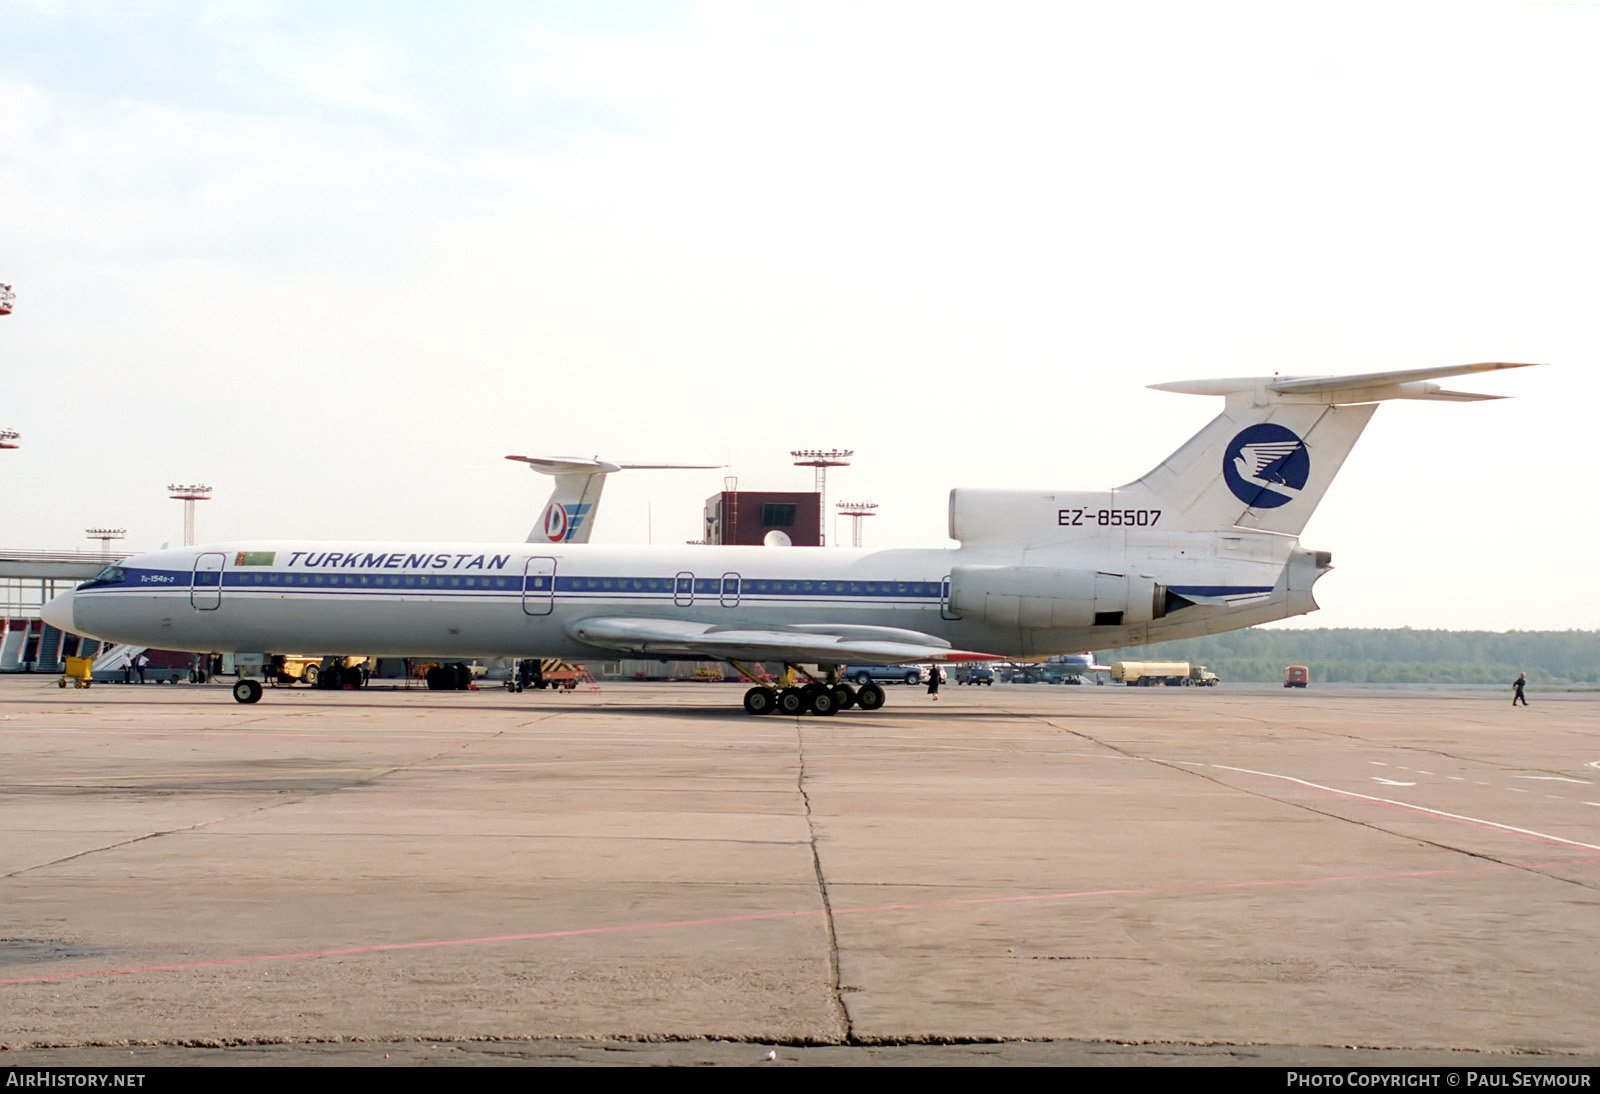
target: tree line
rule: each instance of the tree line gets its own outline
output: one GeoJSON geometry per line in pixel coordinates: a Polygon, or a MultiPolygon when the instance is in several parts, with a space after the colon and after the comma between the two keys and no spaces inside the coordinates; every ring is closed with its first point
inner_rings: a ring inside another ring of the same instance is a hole
{"type": "Polygon", "coordinates": [[[1460,631],[1397,629],[1275,629],[1251,628],[1217,635],[1104,651],[1096,655],[1102,664],[1122,660],[1180,660],[1207,666],[1227,682],[1281,682],[1287,665],[1306,665],[1314,682],[1482,684],[1508,684],[1522,671],[1535,684],[1600,684],[1600,631],[1460,631]]]}

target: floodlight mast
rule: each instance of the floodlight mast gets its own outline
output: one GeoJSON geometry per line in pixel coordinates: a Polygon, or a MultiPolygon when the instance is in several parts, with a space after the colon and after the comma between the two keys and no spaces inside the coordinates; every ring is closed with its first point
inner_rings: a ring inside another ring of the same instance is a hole
{"type": "Polygon", "coordinates": [[[852,524],[852,547],[859,548],[863,546],[862,535],[862,520],[867,517],[875,516],[878,504],[870,501],[854,502],[841,501],[837,503],[836,507],[840,515],[851,517],[852,524]]]}
{"type": "Polygon", "coordinates": [[[819,545],[826,545],[826,500],[825,485],[827,468],[831,466],[848,466],[854,450],[842,450],[834,449],[829,451],[815,450],[792,450],[791,453],[795,466],[809,466],[815,469],[815,491],[818,495],[819,513],[819,545]]]}
{"type": "Polygon", "coordinates": [[[85,530],[87,538],[101,541],[102,545],[101,553],[103,558],[109,559],[111,552],[111,541],[125,538],[126,529],[118,528],[90,528],[85,530]]]}
{"type": "Polygon", "coordinates": [[[213,487],[203,484],[169,484],[168,489],[173,500],[182,500],[185,504],[184,529],[184,546],[191,546],[195,544],[195,502],[209,500],[213,487]]]}

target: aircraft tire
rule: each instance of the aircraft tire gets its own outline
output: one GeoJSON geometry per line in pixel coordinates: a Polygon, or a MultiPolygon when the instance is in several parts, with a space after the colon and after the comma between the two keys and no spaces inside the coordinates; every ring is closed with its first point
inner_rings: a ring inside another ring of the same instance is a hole
{"type": "Polygon", "coordinates": [[[795,716],[805,712],[808,705],[800,689],[796,688],[788,688],[780,692],[777,698],[776,707],[778,712],[787,716],[795,716]]]}
{"type": "Polygon", "coordinates": [[[244,679],[237,682],[232,689],[233,695],[236,701],[242,704],[252,704],[259,701],[262,695],[262,685],[254,679],[244,679]]]}
{"type": "Polygon", "coordinates": [[[839,709],[833,689],[823,685],[813,685],[816,689],[809,697],[809,706],[810,712],[819,716],[833,716],[839,709]]]}
{"type": "Polygon", "coordinates": [[[846,684],[836,684],[832,689],[836,704],[837,710],[847,710],[856,704],[856,692],[846,684]]]}
{"type": "Polygon", "coordinates": [[[885,694],[880,685],[869,683],[858,690],[856,696],[857,705],[864,711],[873,711],[881,708],[885,700],[885,694]]]}
{"type": "Polygon", "coordinates": [[[770,690],[762,687],[753,687],[745,693],[743,704],[746,713],[755,716],[772,713],[776,706],[776,698],[770,690]]]}

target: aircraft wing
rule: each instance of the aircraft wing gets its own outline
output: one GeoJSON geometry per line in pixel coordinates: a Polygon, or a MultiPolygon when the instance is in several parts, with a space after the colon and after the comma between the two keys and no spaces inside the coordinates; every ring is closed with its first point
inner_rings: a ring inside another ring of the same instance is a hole
{"type": "Polygon", "coordinates": [[[811,624],[789,628],[741,627],[667,619],[606,617],[581,619],[569,625],[569,633],[581,642],[603,649],[640,657],[725,660],[781,660],[789,662],[836,664],[894,664],[908,662],[946,662],[997,659],[995,654],[954,649],[948,642],[928,634],[897,628],[850,625],[811,624]]]}

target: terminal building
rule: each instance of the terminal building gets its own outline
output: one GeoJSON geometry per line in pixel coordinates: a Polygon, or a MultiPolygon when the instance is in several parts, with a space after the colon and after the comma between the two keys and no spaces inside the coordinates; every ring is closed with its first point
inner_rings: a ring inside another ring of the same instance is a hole
{"type": "Polygon", "coordinates": [[[67,656],[94,656],[102,650],[100,642],[59,631],[40,619],[40,608],[60,591],[68,591],[124,556],[94,551],[29,551],[0,549],[0,672],[35,671],[53,673],[62,671],[67,656]]]}

